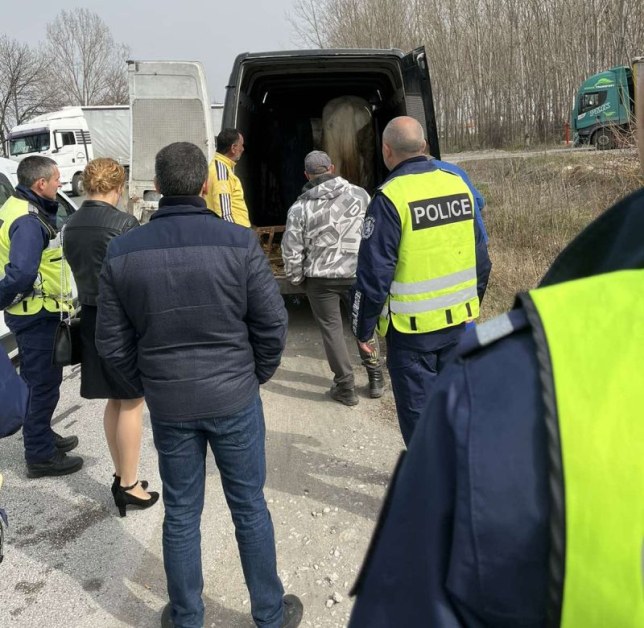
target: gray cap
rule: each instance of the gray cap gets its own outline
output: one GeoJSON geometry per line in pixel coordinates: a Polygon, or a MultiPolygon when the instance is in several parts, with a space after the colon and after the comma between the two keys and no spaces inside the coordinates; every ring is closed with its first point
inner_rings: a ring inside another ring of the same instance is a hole
{"type": "Polygon", "coordinates": [[[316,150],[309,153],[305,158],[304,165],[306,174],[317,175],[325,173],[332,165],[331,159],[326,152],[316,150]]]}

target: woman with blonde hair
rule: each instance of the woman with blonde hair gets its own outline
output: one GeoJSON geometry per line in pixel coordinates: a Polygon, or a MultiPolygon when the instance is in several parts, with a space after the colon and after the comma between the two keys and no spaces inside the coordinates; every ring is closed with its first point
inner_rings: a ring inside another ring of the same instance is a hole
{"type": "Polygon", "coordinates": [[[124,380],[100,358],[95,347],[95,334],[99,277],[108,245],[111,239],[126,232],[139,224],[136,218],[116,208],[124,189],[125,172],[122,166],[111,158],[97,158],[88,163],[83,174],[83,183],[87,199],[68,221],[63,232],[64,254],[70,265],[78,287],[79,299],[82,307],[81,320],[82,353],[81,370],[81,397],[88,399],[107,399],[104,415],[104,430],[115,470],[112,494],[121,516],[125,516],[127,506],[150,507],[158,500],[159,493],[146,491],[147,483],[137,479],[142,432],[143,391],[131,382],[124,380]]]}

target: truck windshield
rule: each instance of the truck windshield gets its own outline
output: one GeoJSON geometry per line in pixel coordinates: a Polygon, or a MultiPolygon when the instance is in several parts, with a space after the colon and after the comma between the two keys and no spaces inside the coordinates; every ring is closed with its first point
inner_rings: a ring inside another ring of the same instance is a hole
{"type": "Polygon", "coordinates": [[[48,132],[46,133],[39,133],[31,135],[27,135],[10,139],[10,154],[13,156],[22,155],[30,153],[36,153],[45,151],[50,148],[50,136],[48,132]]]}

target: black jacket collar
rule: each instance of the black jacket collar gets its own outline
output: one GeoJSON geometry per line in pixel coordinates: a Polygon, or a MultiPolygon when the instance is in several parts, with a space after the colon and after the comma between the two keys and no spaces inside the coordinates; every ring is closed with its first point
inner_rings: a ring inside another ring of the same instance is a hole
{"type": "Polygon", "coordinates": [[[207,208],[206,201],[202,197],[196,196],[174,196],[172,197],[162,197],[159,203],[159,209],[151,216],[150,220],[160,218],[171,215],[188,214],[210,214],[214,217],[217,217],[216,214],[207,208]]]}
{"type": "Polygon", "coordinates": [[[85,209],[86,208],[90,209],[97,208],[104,208],[113,209],[119,211],[118,209],[109,203],[103,201],[97,200],[89,200],[89,199],[82,202],[81,208],[85,209]]]}

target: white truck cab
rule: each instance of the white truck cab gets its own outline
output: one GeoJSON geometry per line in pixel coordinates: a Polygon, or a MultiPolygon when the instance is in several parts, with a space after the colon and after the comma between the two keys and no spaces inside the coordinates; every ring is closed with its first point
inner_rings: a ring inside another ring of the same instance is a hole
{"type": "Polygon", "coordinates": [[[8,135],[8,153],[11,160],[20,161],[30,155],[38,154],[53,158],[58,165],[61,175],[62,190],[73,195],[82,195],[82,172],[88,162],[95,157],[112,157],[126,167],[129,163],[129,145],[130,141],[129,106],[89,106],[87,107],[65,107],[61,110],[40,115],[25,123],[14,127],[8,135]]]}
{"type": "Polygon", "coordinates": [[[28,156],[37,154],[53,158],[57,162],[61,175],[62,190],[76,195],[82,193],[81,174],[87,162],[93,158],[93,153],[87,123],[80,107],[70,107],[59,111],[38,116],[26,123],[14,127],[8,135],[8,153],[11,159],[19,161],[28,156]]]}

